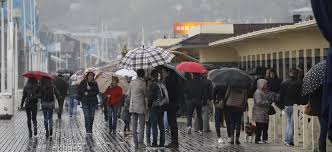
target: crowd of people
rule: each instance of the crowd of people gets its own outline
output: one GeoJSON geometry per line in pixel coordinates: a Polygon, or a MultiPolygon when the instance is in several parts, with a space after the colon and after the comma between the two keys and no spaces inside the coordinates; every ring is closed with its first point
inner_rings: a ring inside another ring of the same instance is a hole
{"type": "Polygon", "coordinates": [[[206,74],[185,73],[185,79],[179,76],[173,69],[163,67],[154,69],[147,74],[145,70],[141,69],[137,70],[137,79],[127,78],[129,86],[126,92],[119,85],[119,77],[113,75],[111,83],[105,92],[100,92],[93,72],[87,72],[85,78],[79,85],[75,85],[70,82],[65,81],[61,75],[54,81],[48,78],[43,78],[39,83],[36,79],[30,78],[27,82],[23,92],[21,107],[25,107],[28,120],[28,124],[29,138],[33,135],[37,136],[37,107],[38,99],[40,99],[44,118],[45,129],[47,138],[52,137],[53,131],[53,113],[56,104],[54,99],[57,99],[58,111],[58,118],[62,119],[63,107],[66,96],[68,97],[69,114],[71,118],[76,116],[78,103],[82,104],[87,136],[93,134],[93,125],[95,113],[98,106],[98,100],[100,95],[103,102],[102,106],[105,114],[105,121],[108,121],[110,134],[116,134],[118,118],[122,119],[124,123],[124,128],[123,132],[126,134],[132,134],[133,141],[136,149],[143,148],[147,146],[156,147],[179,148],[177,116],[182,111],[186,111],[187,123],[187,133],[192,134],[193,130],[199,134],[203,134],[211,131],[209,124],[212,115],[214,113],[215,127],[219,143],[241,144],[240,139],[241,128],[251,123],[254,128],[255,140],[255,144],[268,144],[269,115],[273,114],[273,103],[287,114],[287,126],[285,134],[285,145],[290,146],[294,146],[294,131],[293,108],[293,104],[304,104],[300,101],[306,100],[301,96],[301,89],[303,76],[300,70],[294,68],[290,70],[288,79],[283,81],[279,79],[275,70],[271,69],[266,70],[266,74],[257,74],[252,88],[238,88],[228,85],[215,85],[208,79],[206,74]],[[248,109],[248,104],[247,99],[253,97],[254,103],[252,111],[252,123],[247,119],[247,124],[243,122],[244,114],[248,109]],[[165,140],[165,132],[170,132],[171,138],[171,142],[166,145],[165,140]],[[227,127],[227,137],[222,136],[220,129],[227,127]],[[195,119],[194,126],[191,120],[195,119]],[[31,121],[33,124],[33,133],[32,130],[31,121]]]}

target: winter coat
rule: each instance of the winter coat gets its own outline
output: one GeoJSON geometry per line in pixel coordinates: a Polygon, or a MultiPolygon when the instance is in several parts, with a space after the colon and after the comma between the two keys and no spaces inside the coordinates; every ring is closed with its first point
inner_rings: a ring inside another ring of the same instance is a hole
{"type": "Polygon", "coordinates": [[[240,111],[246,111],[246,110],[248,106],[247,100],[248,98],[248,91],[247,89],[233,88],[230,86],[229,85],[226,92],[224,101],[226,101],[226,105],[228,109],[230,109],[240,111]]]}
{"type": "Polygon", "coordinates": [[[23,95],[21,101],[21,107],[29,108],[35,106],[37,106],[39,94],[40,92],[40,87],[36,85],[26,85],[23,90],[23,95]]]}
{"type": "Polygon", "coordinates": [[[203,81],[204,86],[205,90],[204,88],[205,92],[205,95],[204,96],[205,100],[212,100],[213,96],[212,98],[213,91],[213,87],[212,82],[213,81],[206,79],[201,80],[203,81]]]}
{"type": "Polygon", "coordinates": [[[112,106],[117,106],[121,104],[123,99],[123,95],[122,88],[119,86],[115,86],[117,87],[108,87],[104,93],[103,95],[107,98],[107,106],[111,107],[112,106]],[[110,95],[110,98],[106,97],[109,95],[110,95]]]}
{"type": "Polygon", "coordinates": [[[197,104],[206,105],[206,90],[204,82],[202,80],[194,79],[192,80],[187,80],[185,86],[185,90],[184,90],[187,102],[189,103],[187,104],[197,104]]]}
{"type": "Polygon", "coordinates": [[[68,92],[67,93],[69,85],[65,80],[61,78],[57,78],[53,83],[61,95],[62,96],[66,96],[68,92]]]}
{"type": "Polygon", "coordinates": [[[53,85],[52,86],[45,88],[41,88],[40,95],[38,96],[42,99],[41,100],[42,109],[54,109],[55,107],[55,96],[58,101],[61,100],[65,99],[64,98],[60,93],[57,88],[53,85]]]}
{"type": "Polygon", "coordinates": [[[270,91],[274,92],[279,93],[280,87],[282,80],[277,78],[275,79],[268,79],[268,91],[270,91]]]}
{"type": "Polygon", "coordinates": [[[184,83],[182,79],[183,78],[178,78],[177,74],[174,72],[170,72],[170,75],[166,78],[164,83],[167,89],[168,94],[169,98],[169,105],[173,107],[172,105],[177,105],[179,104],[179,100],[183,100],[184,99],[184,95],[183,90],[184,92],[183,83],[184,83]]]}
{"type": "Polygon", "coordinates": [[[145,100],[146,94],[146,84],[144,79],[142,78],[138,78],[134,80],[129,84],[128,95],[130,99],[130,101],[129,112],[132,113],[144,114],[146,110],[146,104],[145,100]]]}
{"type": "Polygon", "coordinates": [[[152,107],[153,104],[161,97],[168,98],[168,93],[166,88],[164,84],[156,81],[153,81],[149,88],[148,97],[148,109],[151,110],[162,111],[166,110],[166,105],[159,107],[152,107]]]}
{"type": "Polygon", "coordinates": [[[87,80],[83,80],[80,84],[78,88],[77,100],[82,102],[84,104],[93,104],[97,105],[98,104],[98,100],[97,95],[99,94],[99,90],[98,85],[95,81],[91,82],[87,82],[87,80]],[[88,89],[88,86],[90,86],[90,89],[88,89]],[[85,94],[86,93],[88,94],[85,94]]]}
{"type": "Polygon", "coordinates": [[[302,98],[301,97],[301,93],[302,85],[301,81],[297,80],[297,78],[295,77],[291,77],[285,81],[281,83],[280,90],[280,99],[282,104],[283,102],[284,106],[293,106],[293,105],[298,103],[301,102],[302,98]]]}
{"type": "Polygon", "coordinates": [[[257,81],[257,89],[254,95],[254,104],[253,108],[252,117],[253,121],[261,123],[268,123],[269,121],[269,117],[268,112],[271,105],[271,103],[267,100],[266,95],[266,94],[262,89],[265,84],[267,84],[267,81],[263,79],[261,79],[257,81]]]}
{"type": "Polygon", "coordinates": [[[74,85],[70,85],[68,89],[68,95],[71,97],[76,97],[77,95],[78,86],[74,85]]]}

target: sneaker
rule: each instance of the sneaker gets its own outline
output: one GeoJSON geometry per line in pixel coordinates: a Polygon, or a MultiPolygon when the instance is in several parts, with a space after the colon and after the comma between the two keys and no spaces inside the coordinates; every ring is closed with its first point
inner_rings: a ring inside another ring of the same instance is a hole
{"type": "Polygon", "coordinates": [[[293,144],[286,143],[285,146],[289,147],[293,147],[295,145],[293,144]]]}
{"type": "Polygon", "coordinates": [[[264,144],[264,142],[260,141],[256,141],[255,144],[264,144]]]}
{"type": "Polygon", "coordinates": [[[223,139],[221,138],[219,138],[218,141],[218,143],[223,144],[225,143],[223,139]]]}
{"type": "Polygon", "coordinates": [[[234,144],[234,138],[228,138],[228,143],[230,144],[234,144]]]}
{"type": "Polygon", "coordinates": [[[191,127],[188,127],[187,132],[189,134],[191,134],[191,127]]]}
{"type": "Polygon", "coordinates": [[[169,148],[174,149],[179,148],[179,144],[173,143],[171,143],[167,145],[166,144],[165,148],[169,148]]]}
{"type": "Polygon", "coordinates": [[[239,145],[240,144],[242,143],[237,139],[235,142],[235,144],[239,145]]]}
{"type": "Polygon", "coordinates": [[[270,142],[268,141],[263,141],[264,144],[270,144],[270,142]]]}
{"type": "Polygon", "coordinates": [[[203,134],[203,132],[202,131],[198,131],[199,134],[203,134]]]}

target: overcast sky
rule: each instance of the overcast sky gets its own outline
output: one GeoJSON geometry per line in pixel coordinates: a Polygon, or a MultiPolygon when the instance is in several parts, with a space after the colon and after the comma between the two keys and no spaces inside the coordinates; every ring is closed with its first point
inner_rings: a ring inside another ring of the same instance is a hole
{"type": "Polygon", "coordinates": [[[62,29],[71,32],[85,32],[92,31],[103,23],[107,26],[108,30],[115,31],[139,31],[143,24],[146,34],[158,32],[164,33],[171,32],[172,26],[175,22],[186,21],[225,21],[229,23],[254,23],[263,22],[267,19],[273,22],[292,22],[291,10],[310,6],[309,0],[38,0],[41,23],[51,28],[62,29]]]}

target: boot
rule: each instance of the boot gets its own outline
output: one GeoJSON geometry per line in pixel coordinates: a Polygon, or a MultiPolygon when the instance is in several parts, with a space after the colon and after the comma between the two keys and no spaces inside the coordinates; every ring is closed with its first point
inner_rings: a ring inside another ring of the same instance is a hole
{"type": "Polygon", "coordinates": [[[33,130],[29,129],[29,138],[32,138],[32,131],[33,130]]]}
{"type": "Polygon", "coordinates": [[[239,140],[239,137],[236,137],[235,142],[237,145],[241,144],[239,140]]]}
{"type": "Polygon", "coordinates": [[[34,127],[34,136],[37,136],[38,131],[37,133],[37,127],[34,127]]]}
{"type": "Polygon", "coordinates": [[[49,138],[49,131],[50,130],[46,129],[46,135],[45,133],[46,138],[49,138]]]}
{"type": "Polygon", "coordinates": [[[234,136],[228,138],[228,143],[230,144],[234,144],[234,136]]]}
{"type": "Polygon", "coordinates": [[[51,127],[50,132],[50,136],[54,135],[53,134],[53,129],[51,127]]]}

